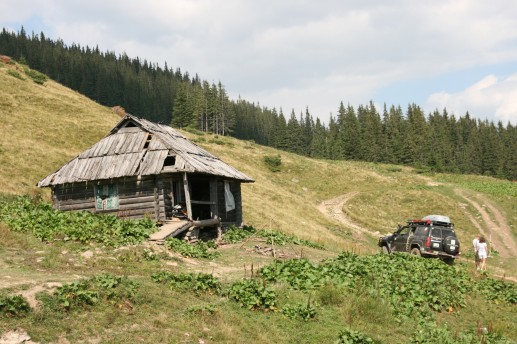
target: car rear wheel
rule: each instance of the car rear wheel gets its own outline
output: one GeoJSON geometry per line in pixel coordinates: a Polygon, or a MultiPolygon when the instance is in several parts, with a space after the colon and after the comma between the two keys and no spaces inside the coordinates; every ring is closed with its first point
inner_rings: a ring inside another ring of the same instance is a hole
{"type": "Polygon", "coordinates": [[[410,254],[413,255],[417,256],[421,256],[421,254],[420,249],[415,247],[416,248],[411,249],[410,254]]]}

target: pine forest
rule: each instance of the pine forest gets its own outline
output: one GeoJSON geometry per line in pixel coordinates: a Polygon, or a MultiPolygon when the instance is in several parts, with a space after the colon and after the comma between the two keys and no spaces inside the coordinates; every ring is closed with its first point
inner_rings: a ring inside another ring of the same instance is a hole
{"type": "Polygon", "coordinates": [[[174,69],[165,64],[162,68],[156,63],[111,52],[101,52],[98,47],[85,47],[75,44],[67,45],[61,40],[48,39],[43,33],[28,35],[23,28],[17,34],[4,28],[0,34],[0,53],[9,57],[106,106],[120,106],[131,114],[178,128],[208,132],[218,135],[227,135],[310,157],[335,160],[343,159],[414,166],[429,171],[485,175],[517,181],[517,126],[507,123],[495,123],[475,118],[468,114],[453,114],[442,108],[427,114],[416,103],[405,106],[384,104],[383,108],[377,108],[373,102],[355,107],[342,102],[336,106],[337,113],[330,117],[329,123],[324,123],[307,108],[301,114],[292,110],[287,115],[280,109],[263,107],[259,104],[241,99],[230,99],[222,83],[211,83],[178,68],[174,69]]]}

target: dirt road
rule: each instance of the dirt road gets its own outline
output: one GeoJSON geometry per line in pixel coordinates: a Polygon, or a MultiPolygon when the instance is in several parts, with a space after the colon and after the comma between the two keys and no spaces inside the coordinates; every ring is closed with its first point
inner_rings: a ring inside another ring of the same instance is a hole
{"type": "Polygon", "coordinates": [[[455,189],[455,193],[463,199],[477,211],[479,216],[475,216],[467,210],[465,206],[461,206],[464,212],[472,224],[485,238],[491,242],[493,248],[497,250],[502,258],[517,257],[517,247],[512,230],[507,221],[503,213],[489,200],[484,196],[480,194],[476,194],[472,196],[468,195],[464,190],[455,189]]]}
{"type": "MultiPolygon", "coordinates": [[[[465,201],[459,204],[464,213],[469,219],[474,227],[491,242],[493,248],[497,250],[502,258],[517,257],[517,245],[511,228],[508,223],[504,214],[498,209],[494,203],[484,196],[480,194],[475,194],[475,196],[469,196],[465,190],[456,189],[455,193],[465,201]],[[467,210],[467,204],[472,206],[480,215],[476,216],[467,210]]],[[[317,209],[328,217],[338,222],[342,225],[353,230],[353,235],[361,238],[364,234],[379,235],[379,232],[375,232],[356,223],[343,211],[344,205],[360,193],[358,192],[351,192],[318,204],[317,209]]]]}
{"type": "Polygon", "coordinates": [[[324,201],[317,205],[317,209],[328,217],[338,222],[342,225],[353,230],[354,230],[353,235],[357,238],[362,238],[366,234],[377,236],[381,234],[379,232],[371,231],[369,229],[362,226],[353,221],[343,210],[343,209],[347,202],[354,198],[360,192],[351,192],[329,200],[324,201]]]}

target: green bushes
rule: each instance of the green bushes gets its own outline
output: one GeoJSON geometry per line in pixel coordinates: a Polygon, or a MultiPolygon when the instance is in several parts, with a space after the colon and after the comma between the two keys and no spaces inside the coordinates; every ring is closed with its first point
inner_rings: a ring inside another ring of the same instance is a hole
{"type": "Polygon", "coordinates": [[[29,77],[36,83],[40,85],[43,85],[48,79],[46,75],[30,68],[26,66],[24,66],[25,72],[25,74],[29,77]]]}
{"type": "Polygon", "coordinates": [[[175,238],[168,238],[165,243],[166,247],[171,250],[178,253],[184,257],[213,259],[219,255],[219,253],[213,250],[217,246],[212,242],[207,242],[199,241],[194,244],[191,244],[182,240],[175,238]]]}
{"type": "Polygon", "coordinates": [[[280,172],[282,164],[281,157],[280,155],[274,155],[272,156],[264,156],[263,160],[267,168],[272,172],[280,172]]]}
{"type": "Polygon", "coordinates": [[[120,307],[128,302],[133,301],[138,288],[138,284],[126,277],[117,276],[109,274],[105,274],[63,285],[57,288],[53,294],[44,296],[43,301],[44,306],[52,310],[59,311],[70,311],[76,309],[86,308],[90,306],[94,306],[102,301],[107,301],[120,307]]]}
{"type": "Polygon", "coordinates": [[[25,80],[18,71],[10,69],[6,72],[10,75],[20,80],[25,80]]]}
{"type": "Polygon", "coordinates": [[[338,339],[338,344],[364,344],[377,343],[374,340],[365,334],[361,332],[350,329],[344,329],[339,332],[338,339]]]}
{"type": "Polygon", "coordinates": [[[30,232],[43,241],[47,242],[53,240],[76,241],[84,243],[95,242],[113,247],[140,243],[149,237],[156,229],[155,224],[149,219],[135,220],[123,220],[111,215],[96,215],[86,211],[70,212],[64,212],[52,209],[51,205],[28,197],[18,197],[14,202],[0,202],[0,220],[9,226],[11,230],[19,232],[30,232]]]}
{"type": "Polygon", "coordinates": [[[317,312],[315,307],[311,304],[310,300],[305,304],[294,304],[296,305],[289,304],[285,305],[281,310],[284,315],[289,318],[294,319],[299,318],[303,320],[307,321],[315,317],[317,312]]]}
{"type": "Polygon", "coordinates": [[[218,279],[211,274],[195,273],[180,273],[176,274],[168,271],[162,271],[152,275],[151,277],[154,282],[168,284],[173,289],[180,289],[186,291],[193,291],[198,294],[202,293],[215,294],[219,294],[221,291],[221,285],[218,279]]]}
{"type": "Polygon", "coordinates": [[[414,332],[411,337],[410,343],[415,344],[465,344],[480,343],[503,344],[513,343],[512,342],[500,334],[488,328],[483,327],[473,330],[462,332],[455,331],[450,329],[445,326],[438,326],[432,322],[421,321],[414,332]]]}
{"type": "Polygon", "coordinates": [[[266,285],[264,281],[253,279],[243,279],[245,280],[238,281],[232,284],[227,293],[229,299],[238,303],[243,307],[253,310],[261,309],[267,311],[272,311],[276,309],[277,299],[276,292],[270,287],[266,285]]]}
{"type": "Polygon", "coordinates": [[[244,226],[243,228],[239,228],[234,226],[230,226],[224,234],[223,239],[224,243],[236,243],[241,242],[253,235],[257,232],[255,228],[251,226],[244,226]]]}
{"type": "Polygon", "coordinates": [[[303,246],[320,249],[324,249],[324,245],[295,237],[276,230],[269,229],[261,230],[257,230],[250,226],[244,226],[242,229],[232,226],[225,232],[223,239],[225,243],[235,243],[243,241],[251,236],[255,236],[258,238],[265,238],[267,244],[272,245],[284,246],[287,244],[291,244],[303,246]]]}
{"type": "Polygon", "coordinates": [[[461,270],[444,264],[438,260],[416,258],[409,255],[377,255],[360,257],[350,253],[343,253],[335,259],[324,261],[318,265],[303,259],[284,261],[277,261],[261,269],[260,273],[263,278],[271,282],[282,282],[286,283],[295,290],[308,291],[317,289],[333,284],[351,292],[359,292],[368,294],[388,301],[399,316],[411,316],[417,313],[424,317],[433,315],[431,311],[442,311],[459,308],[464,305],[466,294],[472,289],[473,285],[469,276],[461,270]]]}
{"type": "Polygon", "coordinates": [[[5,317],[21,317],[26,315],[31,311],[30,307],[28,303],[22,296],[18,295],[4,296],[0,295],[0,317],[4,316],[5,317]]]}
{"type": "Polygon", "coordinates": [[[308,240],[301,239],[291,235],[285,234],[279,231],[269,229],[261,231],[259,237],[265,238],[267,244],[272,244],[277,245],[284,246],[289,243],[313,248],[322,249],[325,247],[318,243],[313,242],[308,240]]]}
{"type": "Polygon", "coordinates": [[[510,304],[517,304],[517,284],[501,280],[490,278],[484,278],[477,282],[476,288],[480,294],[484,296],[488,300],[495,303],[504,302],[510,304]]]}

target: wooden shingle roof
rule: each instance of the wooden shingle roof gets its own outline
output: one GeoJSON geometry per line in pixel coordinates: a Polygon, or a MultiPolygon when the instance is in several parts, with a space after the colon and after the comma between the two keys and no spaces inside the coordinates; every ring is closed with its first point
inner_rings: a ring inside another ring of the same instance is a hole
{"type": "Polygon", "coordinates": [[[60,168],[41,180],[37,185],[41,187],[69,183],[109,179],[132,176],[145,175],[157,175],[163,173],[178,173],[182,172],[207,174],[247,182],[254,182],[251,178],[200,147],[169,126],[155,123],[129,115],[126,115],[104,138],[60,168]]]}

